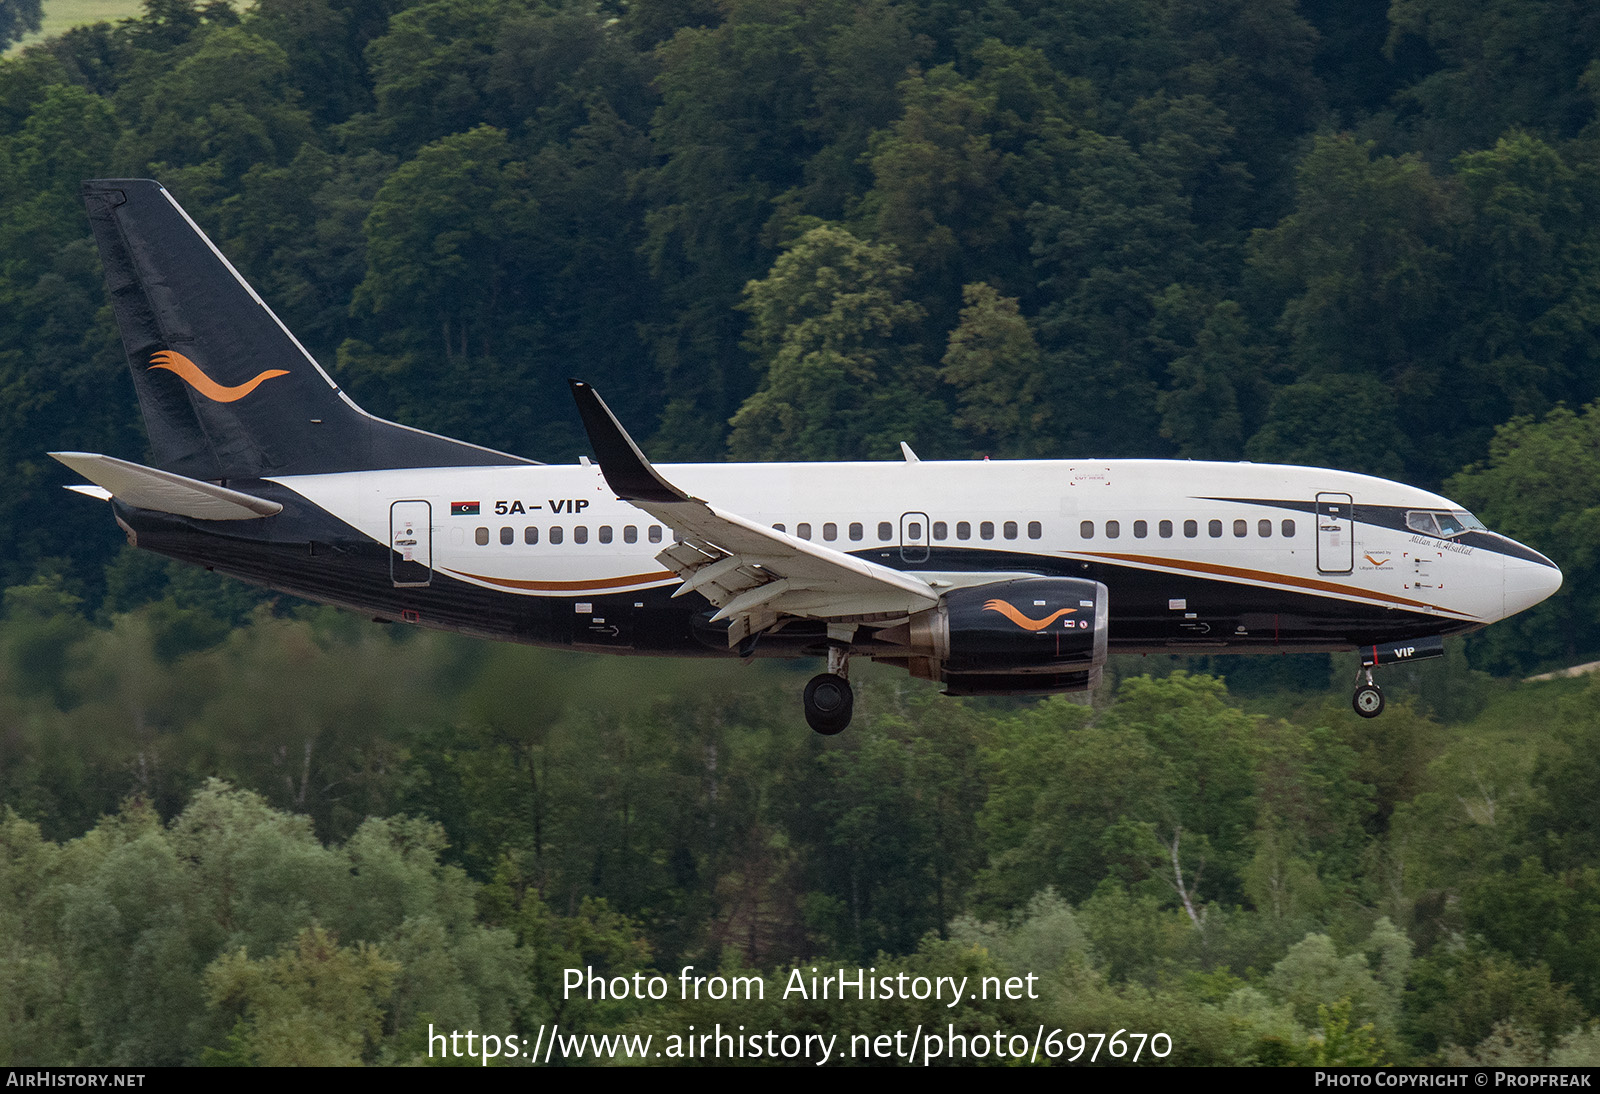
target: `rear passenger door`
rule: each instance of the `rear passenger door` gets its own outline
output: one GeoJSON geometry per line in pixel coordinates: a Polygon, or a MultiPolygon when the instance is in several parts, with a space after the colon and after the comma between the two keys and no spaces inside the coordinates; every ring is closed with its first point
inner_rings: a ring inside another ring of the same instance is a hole
{"type": "Polygon", "coordinates": [[[431,584],[431,504],[424,500],[405,500],[391,503],[391,577],[394,587],[422,587],[431,584]]]}

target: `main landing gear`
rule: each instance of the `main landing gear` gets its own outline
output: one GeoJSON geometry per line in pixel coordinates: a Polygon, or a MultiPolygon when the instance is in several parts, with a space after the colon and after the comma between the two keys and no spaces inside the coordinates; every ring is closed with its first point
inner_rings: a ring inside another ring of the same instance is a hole
{"type": "Polygon", "coordinates": [[[1372,665],[1364,665],[1358,673],[1357,686],[1352,699],[1352,705],[1356,713],[1365,718],[1375,718],[1384,710],[1385,701],[1381,690],[1372,680],[1372,665]]]}
{"type": "Polygon", "coordinates": [[[804,691],[803,698],[805,717],[811,728],[818,733],[829,736],[838,734],[849,725],[853,714],[853,692],[848,681],[848,660],[851,647],[842,644],[828,646],[828,671],[811,678],[804,691]]]}

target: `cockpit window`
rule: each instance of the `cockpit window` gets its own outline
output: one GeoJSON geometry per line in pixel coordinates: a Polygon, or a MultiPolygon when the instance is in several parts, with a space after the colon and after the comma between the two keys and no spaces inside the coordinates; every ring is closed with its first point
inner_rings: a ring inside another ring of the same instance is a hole
{"type": "Polygon", "coordinates": [[[1407,526],[1409,530],[1428,535],[1439,536],[1438,528],[1432,513],[1415,511],[1409,511],[1407,515],[1407,526]]]}
{"type": "Polygon", "coordinates": [[[1483,530],[1484,526],[1472,515],[1464,511],[1407,511],[1406,522],[1408,529],[1427,535],[1443,538],[1450,538],[1463,534],[1469,530],[1483,530]]]}

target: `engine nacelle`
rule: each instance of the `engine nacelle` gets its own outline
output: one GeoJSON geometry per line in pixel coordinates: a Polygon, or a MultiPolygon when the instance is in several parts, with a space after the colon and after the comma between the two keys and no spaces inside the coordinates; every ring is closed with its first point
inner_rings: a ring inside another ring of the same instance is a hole
{"type": "Polygon", "coordinates": [[[1084,690],[1097,685],[1107,656],[1109,617],[1107,589],[1102,583],[1076,578],[1025,578],[949,591],[936,607],[913,616],[908,623],[878,636],[908,650],[907,668],[915,675],[947,682],[951,694],[1032,694],[1084,690]]]}

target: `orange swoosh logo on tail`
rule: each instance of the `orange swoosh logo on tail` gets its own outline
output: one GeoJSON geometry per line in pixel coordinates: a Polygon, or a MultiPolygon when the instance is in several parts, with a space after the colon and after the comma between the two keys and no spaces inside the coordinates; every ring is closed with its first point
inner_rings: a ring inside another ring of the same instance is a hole
{"type": "Polygon", "coordinates": [[[1036,632],[1045,628],[1058,619],[1075,611],[1075,608],[1060,609],[1042,620],[1035,620],[1025,615],[1009,602],[998,599],[991,599],[984,604],[984,609],[1001,614],[1023,629],[1036,632]]]}
{"type": "Polygon", "coordinates": [[[201,394],[214,401],[227,403],[242,399],[263,382],[269,379],[288,374],[288,370],[278,369],[265,370],[247,382],[233,387],[223,386],[208,376],[193,362],[183,355],[174,351],[166,350],[153,354],[150,370],[161,368],[176,374],[201,394]]]}

